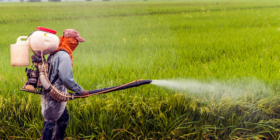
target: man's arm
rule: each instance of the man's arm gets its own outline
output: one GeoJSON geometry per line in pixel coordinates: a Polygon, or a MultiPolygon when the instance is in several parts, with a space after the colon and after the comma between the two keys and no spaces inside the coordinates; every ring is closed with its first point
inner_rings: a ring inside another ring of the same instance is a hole
{"type": "Polygon", "coordinates": [[[62,81],[63,85],[68,89],[72,91],[74,91],[80,94],[81,95],[84,91],[84,90],[81,86],[76,83],[73,77],[72,67],[72,63],[69,55],[65,53],[65,56],[63,52],[63,54],[60,58],[59,62],[58,73],[59,76],[62,81]]]}

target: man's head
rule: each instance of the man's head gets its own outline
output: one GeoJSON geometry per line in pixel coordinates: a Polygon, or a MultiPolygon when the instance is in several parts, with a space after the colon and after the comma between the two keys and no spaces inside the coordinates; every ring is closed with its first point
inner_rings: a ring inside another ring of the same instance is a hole
{"type": "Polygon", "coordinates": [[[79,42],[84,42],[85,40],[79,35],[78,31],[77,31],[74,29],[65,29],[63,33],[63,36],[66,37],[70,38],[74,38],[79,42]]]}
{"type": "Polygon", "coordinates": [[[79,42],[84,42],[85,40],[81,37],[80,36],[78,32],[74,29],[67,29],[63,31],[63,36],[60,36],[60,42],[59,47],[52,53],[54,53],[60,50],[66,50],[69,55],[72,61],[72,65],[73,63],[73,58],[72,53],[76,48],[79,44],[79,42]]]}

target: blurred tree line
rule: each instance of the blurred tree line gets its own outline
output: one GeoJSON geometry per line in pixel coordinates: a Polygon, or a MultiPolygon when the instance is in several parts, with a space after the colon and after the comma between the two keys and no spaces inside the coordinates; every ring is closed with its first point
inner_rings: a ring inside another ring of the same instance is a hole
{"type": "MultiPolygon", "coordinates": [[[[26,0],[29,2],[41,2],[41,0],[26,0]]],[[[50,2],[61,2],[61,0],[47,0],[50,2]]],[[[20,2],[24,2],[24,0],[19,0],[20,2]]],[[[109,0],[101,0],[104,1],[111,1],[109,0]]],[[[93,1],[91,0],[84,0],[87,1],[93,1]]],[[[1,1],[2,0],[0,0],[0,1],[1,1]]],[[[146,0],[144,0],[144,1],[145,1],[146,0]]]]}
{"type": "MultiPolygon", "coordinates": [[[[29,2],[41,2],[41,0],[26,0],[29,2]]],[[[61,2],[61,0],[47,0],[50,2],[61,2]]],[[[25,0],[20,0],[20,2],[23,2],[25,0]]]]}

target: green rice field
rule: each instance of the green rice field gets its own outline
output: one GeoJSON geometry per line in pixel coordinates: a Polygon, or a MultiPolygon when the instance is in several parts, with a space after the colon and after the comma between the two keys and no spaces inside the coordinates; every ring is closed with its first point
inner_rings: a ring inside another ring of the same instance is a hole
{"type": "Polygon", "coordinates": [[[18,36],[27,36],[39,26],[56,30],[58,37],[62,35],[64,29],[72,28],[78,30],[80,34],[86,41],[80,44],[73,54],[73,69],[74,79],[86,90],[98,89],[127,83],[139,79],[190,79],[209,84],[217,82],[239,89],[245,89],[247,92],[238,92],[231,96],[217,95],[214,91],[198,94],[189,91],[173,90],[153,85],[147,85],[139,87],[81,99],[68,101],[67,107],[69,111],[70,118],[65,137],[69,139],[101,139],[108,140],[123,139],[152,140],[165,139],[176,140],[180,139],[197,140],[205,139],[209,140],[244,139],[280,139],[280,3],[276,0],[188,0],[184,1],[125,1],[81,2],[61,2],[53,3],[49,2],[33,3],[0,3],[0,127],[0,139],[40,139],[44,120],[41,113],[40,96],[20,90],[27,79],[25,75],[25,67],[11,67],[10,62],[10,44],[14,44],[18,36]],[[246,85],[252,86],[248,89],[246,85]]]}

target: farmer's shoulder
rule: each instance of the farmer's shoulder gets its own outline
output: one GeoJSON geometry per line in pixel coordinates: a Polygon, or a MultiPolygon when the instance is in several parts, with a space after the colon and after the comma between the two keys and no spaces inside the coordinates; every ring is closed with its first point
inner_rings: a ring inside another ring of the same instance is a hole
{"type": "Polygon", "coordinates": [[[59,51],[55,53],[55,57],[59,58],[60,59],[70,59],[70,58],[69,54],[65,51],[61,50],[63,51],[59,51]]]}

